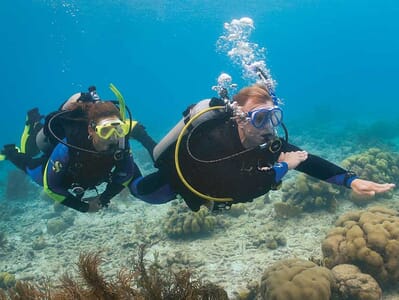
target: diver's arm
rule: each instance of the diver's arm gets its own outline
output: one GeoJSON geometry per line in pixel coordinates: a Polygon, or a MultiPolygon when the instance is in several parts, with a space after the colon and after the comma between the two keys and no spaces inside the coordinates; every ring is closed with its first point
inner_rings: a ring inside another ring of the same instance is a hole
{"type": "Polygon", "coordinates": [[[146,149],[150,155],[153,160],[153,150],[156,145],[156,143],[152,138],[147,132],[142,124],[137,122],[132,129],[131,133],[130,134],[130,138],[134,139],[140,142],[146,149]]]}
{"type": "Polygon", "coordinates": [[[112,198],[116,195],[120,193],[125,187],[124,185],[118,183],[112,182],[108,184],[107,185],[106,190],[101,194],[100,198],[100,202],[102,207],[108,207],[112,198]]]}
{"type": "MultiPolygon", "coordinates": [[[[350,189],[352,181],[358,178],[356,174],[340,167],[324,159],[312,154],[308,154],[308,158],[297,166],[295,170],[302,172],[315,178],[334,184],[344,186],[350,189]]],[[[284,152],[299,151],[303,150],[291,144],[285,143],[282,150],[284,152]]]]}
{"type": "Polygon", "coordinates": [[[58,144],[55,148],[50,157],[47,163],[43,176],[44,190],[48,195],[51,198],[57,202],[76,210],[82,212],[88,212],[89,208],[89,204],[85,202],[81,201],[81,197],[77,197],[70,193],[64,186],[63,182],[65,178],[68,167],[69,159],[68,148],[64,145],[58,144]]]}
{"type": "Polygon", "coordinates": [[[110,201],[113,197],[121,192],[132,180],[132,179],[142,175],[134,161],[131,152],[125,154],[124,158],[120,161],[117,162],[116,167],[112,174],[111,178],[111,182],[108,183],[105,191],[101,194],[100,198],[100,202],[103,207],[108,207],[110,201]]]}
{"type": "Polygon", "coordinates": [[[89,203],[82,201],[81,202],[81,198],[73,196],[71,193],[69,196],[64,199],[61,203],[62,204],[68,207],[78,211],[81,212],[89,212],[89,207],[90,207],[89,203]]]}

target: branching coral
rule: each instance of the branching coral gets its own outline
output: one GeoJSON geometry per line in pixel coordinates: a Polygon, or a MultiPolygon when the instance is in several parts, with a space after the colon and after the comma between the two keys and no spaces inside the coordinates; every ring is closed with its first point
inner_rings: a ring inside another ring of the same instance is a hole
{"type": "Polygon", "coordinates": [[[78,263],[78,276],[74,277],[66,274],[61,278],[59,283],[55,284],[55,288],[50,287],[48,283],[41,285],[18,281],[15,287],[7,290],[0,290],[0,300],[7,299],[15,300],[30,299],[67,300],[74,299],[89,300],[93,299],[100,300],[123,300],[127,299],[142,300],[183,299],[187,300],[214,299],[218,299],[223,300],[228,299],[227,294],[222,288],[210,283],[203,283],[192,278],[192,274],[187,270],[174,273],[169,270],[162,270],[156,265],[151,265],[147,267],[144,261],[144,245],[139,250],[138,258],[134,261],[132,269],[122,269],[118,274],[115,280],[107,280],[99,270],[102,259],[99,253],[81,254],[78,263]]]}

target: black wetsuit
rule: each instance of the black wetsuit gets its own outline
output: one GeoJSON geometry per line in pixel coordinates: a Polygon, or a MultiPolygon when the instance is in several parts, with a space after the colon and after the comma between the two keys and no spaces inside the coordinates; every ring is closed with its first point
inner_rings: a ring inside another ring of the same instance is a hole
{"type": "MultiPolygon", "coordinates": [[[[246,152],[241,143],[236,123],[228,114],[220,118],[207,121],[202,124],[193,131],[191,137],[185,136],[180,144],[179,155],[180,168],[184,177],[190,185],[203,194],[218,198],[223,197],[233,198],[233,203],[253,201],[253,199],[266,193],[280,183],[276,181],[276,171],[272,167],[276,162],[281,152],[297,151],[302,149],[283,141],[280,151],[273,153],[266,149],[257,148],[246,152]],[[190,149],[192,155],[188,154],[190,149]],[[235,155],[241,152],[245,153],[235,155]]],[[[175,143],[162,153],[156,162],[159,172],[144,178],[138,187],[139,193],[147,193],[158,186],[167,181],[176,192],[182,196],[189,207],[196,211],[206,200],[196,195],[187,188],[178,177],[174,161],[175,143]]],[[[342,168],[315,155],[309,154],[308,159],[300,164],[296,169],[318,179],[341,185],[345,183],[347,171],[342,168]]]]}

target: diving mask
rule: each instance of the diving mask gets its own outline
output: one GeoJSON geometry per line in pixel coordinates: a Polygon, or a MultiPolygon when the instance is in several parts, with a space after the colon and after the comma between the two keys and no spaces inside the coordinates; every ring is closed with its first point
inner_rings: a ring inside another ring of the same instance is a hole
{"type": "Polygon", "coordinates": [[[265,108],[255,109],[247,113],[247,118],[255,128],[260,129],[262,129],[266,127],[271,125],[274,127],[276,127],[281,124],[283,116],[283,112],[282,109],[277,106],[273,106],[272,108],[265,108]]]}
{"type": "Polygon", "coordinates": [[[95,131],[98,136],[103,139],[109,139],[113,136],[115,136],[119,138],[121,138],[125,136],[129,133],[130,125],[119,120],[109,120],[107,121],[102,123],[94,126],[95,131]]]}

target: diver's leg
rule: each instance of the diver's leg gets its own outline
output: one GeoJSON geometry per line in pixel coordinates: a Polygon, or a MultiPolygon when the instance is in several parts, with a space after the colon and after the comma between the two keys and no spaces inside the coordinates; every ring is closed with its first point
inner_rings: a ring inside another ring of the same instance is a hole
{"type": "Polygon", "coordinates": [[[4,158],[8,160],[12,163],[17,167],[26,173],[26,169],[30,162],[32,158],[28,155],[19,151],[15,144],[6,144],[8,145],[4,145],[4,149],[0,152],[6,157],[4,158]]]}
{"type": "Polygon", "coordinates": [[[18,148],[13,144],[5,145],[1,153],[8,160],[12,163],[17,167],[26,173],[33,181],[42,186],[43,186],[43,171],[48,159],[48,157],[44,155],[40,157],[36,158],[31,157],[25,153],[20,152],[18,148]]]}
{"type": "Polygon", "coordinates": [[[43,128],[43,124],[40,122],[43,117],[39,112],[38,108],[33,108],[27,112],[26,122],[23,133],[21,137],[21,152],[26,154],[31,157],[33,157],[40,153],[40,149],[38,147],[36,143],[36,137],[39,131],[43,128]]]}
{"type": "Polygon", "coordinates": [[[130,183],[129,188],[132,194],[133,195],[141,200],[151,204],[161,204],[166,203],[176,198],[176,193],[173,191],[165,177],[159,171],[148,175],[144,177],[140,176],[136,178],[130,183]]]}

